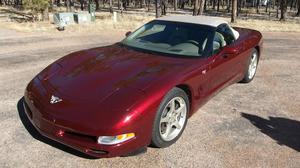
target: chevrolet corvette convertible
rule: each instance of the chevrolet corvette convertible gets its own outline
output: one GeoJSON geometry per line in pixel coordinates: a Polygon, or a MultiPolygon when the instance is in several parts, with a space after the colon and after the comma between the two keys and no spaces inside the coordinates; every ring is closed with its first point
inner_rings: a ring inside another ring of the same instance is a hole
{"type": "Polygon", "coordinates": [[[242,28],[233,28],[225,21],[218,18],[199,16],[166,16],[149,22],[135,31],[126,33],[125,39],[113,45],[78,51],[65,56],[51,64],[32,79],[26,88],[23,102],[25,111],[29,119],[36,129],[44,136],[94,157],[106,157],[123,156],[150,145],[160,148],[168,147],[176,142],[182,134],[190,117],[205,103],[223,88],[237,82],[248,83],[254,78],[262,49],[262,35],[258,31],[242,28]]]}

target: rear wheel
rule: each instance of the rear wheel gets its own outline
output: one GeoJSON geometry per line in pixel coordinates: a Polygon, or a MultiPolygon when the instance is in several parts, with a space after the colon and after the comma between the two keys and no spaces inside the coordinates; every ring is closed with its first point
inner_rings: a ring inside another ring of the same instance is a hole
{"type": "Polygon", "coordinates": [[[153,128],[152,135],[152,144],[153,146],[161,148],[169,146],[176,142],[180,137],[186,126],[189,109],[189,101],[187,96],[185,92],[178,88],[173,88],[165,97],[161,103],[156,115],[153,128]]]}
{"type": "Polygon", "coordinates": [[[252,81],[256,73],[257,68],[258,64],[259,57],[258,52],[256,49],[253,49],[253,50],[250,57],[249,58],[247,70],[242,81],[240,82],[244,83],[248,83],[252,81]]]}

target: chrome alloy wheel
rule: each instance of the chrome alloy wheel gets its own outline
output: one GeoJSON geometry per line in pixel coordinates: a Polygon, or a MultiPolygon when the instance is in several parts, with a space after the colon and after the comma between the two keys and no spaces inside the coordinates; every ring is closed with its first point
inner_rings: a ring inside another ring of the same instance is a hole
{"type": "Polygon", "coordinates": [[[187,106],[185,100],[181,97],[175,97],[169,101],[165,107],[161,116],[160,121],[159,130],[161,138],[165,141],[170,141],[176,138],[180,133],[183,128],[186,121],[187,113],[187,106]]]}
{"type": "Polygon", "coordinates": [[[256,72],[258,61],[258,56],[257,52],[254,52],[251,57],[251,58],[248,71],[248,78],[251,79],[253,78],[256,72]]]}

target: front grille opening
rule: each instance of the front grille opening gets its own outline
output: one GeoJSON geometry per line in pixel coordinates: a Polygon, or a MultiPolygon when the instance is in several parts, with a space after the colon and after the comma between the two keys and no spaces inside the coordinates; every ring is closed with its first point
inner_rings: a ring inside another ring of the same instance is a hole
{"type": "Polygon", "coordinates": [[[94,149],[90,149],[90,152],[97,154],[102,154],[100,155],[108,154],[108,152],[106,151],[94,149]]]}
{"type": "Polygon", "coordinates": [[[67,136],[74,139],[78,139],[82,141],[93,142],[97,142],[97,138],[96,136],[92,136],[78,133],[70,131],[65,131],[64,134],[64,136],[67,136]]]}

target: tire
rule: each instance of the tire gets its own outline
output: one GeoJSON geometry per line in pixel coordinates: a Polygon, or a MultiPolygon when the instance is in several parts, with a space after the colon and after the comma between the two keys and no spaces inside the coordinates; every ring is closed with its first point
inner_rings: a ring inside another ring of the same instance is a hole
{"type": "Polygon", "coordinates": [[[248,65],[244,76],[242,80],[241,79],[240,83],[247,83],[251,82],[254,78],[256,73],[259,59],[259,54],[257,50],[256,49],[252,49],[254,50],[252,51],[248,61],[248,65]]]}
{"type": "Polygon", "coordinates": [[[189,100],[187,94],[181,89],[176,87],[169,91],[162,101],[156,114],[153,127],[152,134],[151,146],[159,148],[162,148],[170,146],[178,140],[186,127],[189,110],[189,100]]]}

